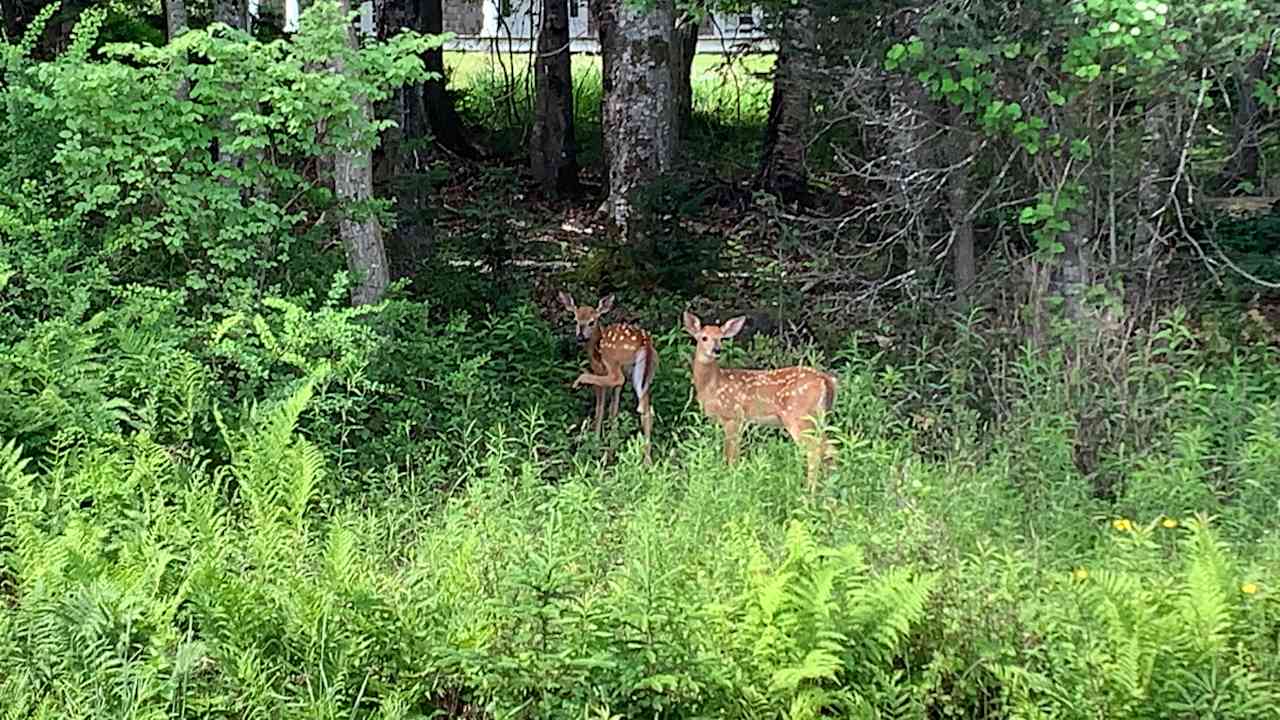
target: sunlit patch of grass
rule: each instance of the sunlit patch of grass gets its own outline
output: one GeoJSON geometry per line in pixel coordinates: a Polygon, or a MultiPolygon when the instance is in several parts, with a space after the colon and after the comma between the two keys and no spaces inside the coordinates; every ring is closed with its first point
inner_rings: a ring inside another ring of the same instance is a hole
{"type": "MultiPolygon", "coordinates": [[[[706,53],[695,57],[691,77],[695,113],[714,118],[723,125],[760,125],[766,116],[771,87],[769,77],[775,57],[771,54],[732,56],[706,53]]],[[[511,109],[515,108],[517,117],[527,121],[527,108],[531,107],[531,55],[524,53],[447,52],[445,56],[446,71],[453,85],[471,96],[469,102],[478,116],[511,121],[511,109]]],[[[580,118],[597,124],[602,70],[599,54],[578,54],[573,56],[573,73],[580,118]]]]}

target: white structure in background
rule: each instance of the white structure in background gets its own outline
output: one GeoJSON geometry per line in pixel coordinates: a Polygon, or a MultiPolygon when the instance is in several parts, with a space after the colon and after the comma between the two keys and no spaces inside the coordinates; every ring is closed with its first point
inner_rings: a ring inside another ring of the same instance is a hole
{"type": "Polygon", "coordinates": [[[375,36],[376,30],[374,19],[374,6],[372,0],[367,0],[359,6],[359,16],[360,32],[367,36],[375,36]]]}
{"type": "MultiPolygon", "coordinates": [[[[535,45],[539,22],[540,0],[481,0],[482,18],[479,35],[460,33],[445,47],[455,50],[489,51],[496,40],[501,50],[511,49],[520,52],[531,51],[535,45]]],[[[762,27],[763,15],[759,7],[748,13],[716,13],[703,23],[698,44],[698,52],[722,52],[744,43],[763,48],[769,44],[762,27]]],[[[598,39],[595,35],[595,24],[591,21],[588,0],[568,0],[571,45],[574,52],[599,52],[598,39]]]]}
{"type": "MultiPolygon", "coordinates": [[[[376,32],[374,8],[372,0],[367,0],[359,5],[359,31],[366,36],[373,36],[376,32]]],[[[287,33],[294,33],[298,31],[299,27],[300,5],[299,0],[284,0],[283,4],[284,14],[283,30],[287,33]]],[[[249,0],[249,13],[252,18],[257,18],[260,0],[249,0]]]]}
{"type": "Polygon", "coordinates": [[[284,0],[284,15],[283,30],[287,33],[294,33],[298,31],[299,25],[300,7],[299,0],[284,0]]]}
{"type": "MultiPolygon", "coordinates": [[[[455,35],[445,46],[448,50],[487,52],[496,51],[532,52],[535,47],[542,0],[442,0],[444,30],[455,35]]],[[[701,53],[720,53],[737,49],[772,50],[773,44],[763,31],[763,13],[758,7],[749,12],[739,13],[715,13],[702,23],[697,51],[701,53]]],[[[590,15],[590,0],[568,0],[571,46],[574,52],[599,52],[595,23],[590,15]]],[[[311,0],[248,0],[251,17],[256,21],[261,6],[282,10],[284,32],[297,33],[302,3],[311,0]]],[[[376,35],[376,10],[372,0],[366,0],[359,5],[359,29],[366,36],[376,35]]]]}
{"type": "MultiPolygon", "coordinates": [[[[482,5],[483,15],[481,37],[525,39],[536,37],[539,23],[540,0],[483,0],[482,5]]],[[[587,8],[588,0],[568,0],[571,39],[588,38],[590,33],[587,8]]]]}

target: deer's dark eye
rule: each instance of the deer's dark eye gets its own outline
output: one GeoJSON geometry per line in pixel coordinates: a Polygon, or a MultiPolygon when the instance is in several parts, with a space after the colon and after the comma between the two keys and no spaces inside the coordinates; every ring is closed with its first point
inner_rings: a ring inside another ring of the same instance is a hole
{"type": "Polygon", "coordinates": [[[701,339],[701,340],[705,342],[709,340],[708,336],[704,335],[703,335],[701,339]]]}

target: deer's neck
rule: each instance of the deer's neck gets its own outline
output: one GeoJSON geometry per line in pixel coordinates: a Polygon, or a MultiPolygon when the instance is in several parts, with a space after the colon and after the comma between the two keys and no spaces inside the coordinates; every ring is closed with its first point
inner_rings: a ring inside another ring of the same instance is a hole
{"type": "Polygon", "coordinates": [[[602,327],[597,323],[588,339],[586,346],[587,353],[590,359],[594,361],[598,361],[600,356],[599,350],[602,334],[602,327]]]}
{"type": "Polygon", "coordinates": [[[700,358],[695,351],[692,368],[693,382],[700,398],[713,388],[719,380],[720,370],[716,361],[707,361],[700,358]]]}

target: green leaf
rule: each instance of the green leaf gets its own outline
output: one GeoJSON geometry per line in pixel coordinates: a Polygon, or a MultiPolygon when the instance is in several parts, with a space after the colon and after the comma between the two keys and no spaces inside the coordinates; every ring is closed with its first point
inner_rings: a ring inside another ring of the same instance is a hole
{"type": "Polygon", "coordinates": [[[1081,66],[1074,71],[1075,76],[1090,82],[1100,76],[1101,72],[1101,66],[1095,63],[1081,66]]]}

